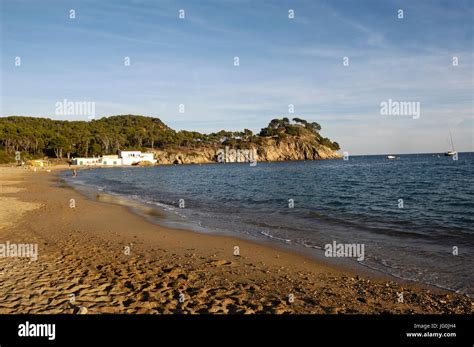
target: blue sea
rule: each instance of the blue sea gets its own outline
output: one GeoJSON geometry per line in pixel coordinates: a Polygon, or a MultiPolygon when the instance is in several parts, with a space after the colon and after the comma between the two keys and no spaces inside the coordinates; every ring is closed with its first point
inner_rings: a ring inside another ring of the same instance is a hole
{"type": "Polygon", "coordinates": [[[62,175],[72,186],[132,200],[161,212],[164,217],[155,217],[157,223],[204,232],[224,234],[274,243],[319,256],[324,255],[324,246],[334,242],[364,244],[364,261],[350,260],[359,266],[364,266],[393,276],[436,286],[472,296],[474,279],[474,153],[459,153],[458,160],[435,154],[400,155],[394,160],[389,160],[384,156],[352,156],[347,160],[336,160],[259,163],[253,167],[246,163],[93,169],[79,171],[78,177],[72,179],[67,171],[62,175]]]}

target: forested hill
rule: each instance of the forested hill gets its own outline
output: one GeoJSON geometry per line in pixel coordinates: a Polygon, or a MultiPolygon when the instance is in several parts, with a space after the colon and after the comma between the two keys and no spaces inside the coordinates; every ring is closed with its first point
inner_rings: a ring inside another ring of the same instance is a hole
{"type": "Polygon", "coordinates": [[[310,123],[298,118],[294,118],[293,122],[286,118],[272,120],[267,127],[263,128],[259,134],[253,134],[249,129],[234,132],[222,130],[216,133],[207,134],[191,131],[176,131],[170,128],[157,118],[133,115],[122,115],[102,118],[98,120],[87,121],[63,121],[44,118],[11,116],[0,118],[0,162],[14,161],[15,152],[20,151],[23,158],[34,158],[45,157],[63,159],[114,154],[119,150],[131,149],[140,150],[162,150],[191,149],[197,151],[201,148],[213,148],[225,146],[230,146],[235,148],[258,147],[270,139],[276,142],[306,139],[316,145],[320,145],[333,150],[339,150],[339,145],[320,135],[321,126],[317,123],[310,123]]]}

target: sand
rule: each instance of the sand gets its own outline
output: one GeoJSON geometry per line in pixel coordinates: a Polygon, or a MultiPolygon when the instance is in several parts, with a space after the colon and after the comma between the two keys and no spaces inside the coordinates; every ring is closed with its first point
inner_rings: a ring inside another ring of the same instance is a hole
{"type": "Polygon", "coordinates": [[[161,227],[131,212],[127,207],[87,198],[59,181],[54,170],[33,172],[22,168],[0,167],[0,243],[38,243],[39,254],[37,262],[27,258],[0,257],[0,313],[69,313],[74,314],[119,313],[191,314],[204,313],[310,313],[323,314],[378,313],[472,313],[472,301],[467,297],[384,277],[370,276],[317,261],[284,250],[231,237],[218,236],[161,227]],[[233,254],[237,245],[241,255],[233,254]],[[404,293],[402,303],[399,293],[404,293]]]}
{"type": "Polygon", "coordinates": [[[17,198],[13,197],[9,197],[9,194],[21,192],[26,188],[18,187],[23,181],[9,180],[8,177],[16,178],[17,169],[10,169],[2,168],[2,174],[4,171],[5,176],[1,175],[0,188],[1,197],[0,202],[0,229],[10,227],[19,221],[24,214],[26,212],[40,207],[41,205],[37,203],[27,202],[21,201],[17,198]]]}

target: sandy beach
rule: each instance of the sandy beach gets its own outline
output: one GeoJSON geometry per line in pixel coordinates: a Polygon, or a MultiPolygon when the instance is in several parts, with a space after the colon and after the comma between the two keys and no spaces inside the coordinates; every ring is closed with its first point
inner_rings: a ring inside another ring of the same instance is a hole
{"type": "Polygon", "coordinates": [[[57,169],[32,171],[24,168],[0,167],[0,243],[38,244],[38,257],[36,261],[22,257],[0,257],[0,313],[65,313],[76,314],[116,313],[187,314],[212,313],[305,313],[328,314],[381,313],[409,314],[414,313],[472,313],[472,302],[468,297],[380,276],[370,276],[319,262],[287,251],[234,238],[166,228],[154,224],[131,212],[126,207],[86,198],[60,181],[56,175],[57,169]],[[240,255],[235,255],[236,246],[240,255]]]}

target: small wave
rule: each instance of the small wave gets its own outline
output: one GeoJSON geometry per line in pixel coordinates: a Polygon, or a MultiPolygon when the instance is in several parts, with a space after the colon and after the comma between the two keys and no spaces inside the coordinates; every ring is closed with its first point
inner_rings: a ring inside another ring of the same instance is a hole
{"type": "Polygon", "coordinates": [[[458,290],[451,287],[447,285],[442,285],[438,283],[435,283],[424,278],[420,279],[404,275],[394,273],[393,271],[390,271],[390,267],[383,258],[381,262],[383,267],[383,268],[367,264],[365,261],[358,261],[359,264],[366,267],[370,269],[393,277],[399,279],[428,285],[445,290],[453,292],[460,294],[464,294],[470,298],[474,298],[474,295],[466,292],[462,290],[458,290]]]}
{"type": "Polygon", "coordinates": [[[260,234],[264,235],[266,237],[276,240],[282,241],[287,243],[291,243],[291,240],[289,239],[280,238],[272,235],[264,231],[260,231],[260,234]]]}
{"type": "Polygon", "coordinates": [[[299,244],[307,248],[309,248],[321,250],[323,249],[322,247],[314,245],[307,243],[307,241],[299,241],[301,242],[296,242],[299,244]]]}

